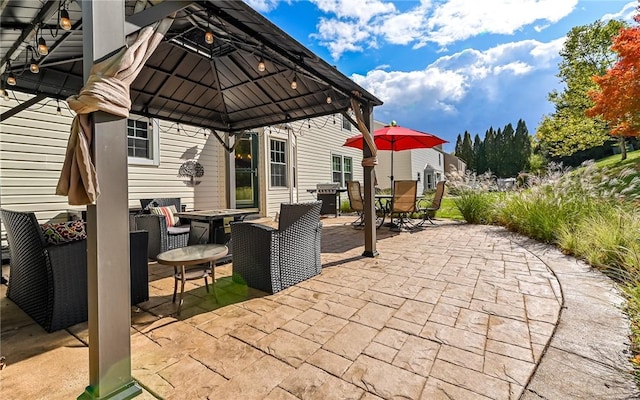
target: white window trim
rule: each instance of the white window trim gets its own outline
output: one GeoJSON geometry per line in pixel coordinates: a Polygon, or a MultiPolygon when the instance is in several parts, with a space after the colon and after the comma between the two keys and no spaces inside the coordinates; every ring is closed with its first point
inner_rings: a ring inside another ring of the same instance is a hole
{"type": "Polygon", "coordinates": [[[353,178],[354,174],[354,157],[350,155],[347,155],[335,153],[331,153],[331,173],[330,182],[333,182],[333,172],[334,174],[333,165],[333,157],[340,157],[341,161],[341,181],[340,183],[341,187],[346,187],[345,172],[345,161],[344,163],[345,158],[351,159],[351,174],[353,178]]]}
{"type": "MultiPolygon", "coordinates": [[[[128,157],[128,165],[160,166],[160,157],[159,134],[160,131],[159,126],[159,119],[153,118],[149,119],[152,131],[150,137],[151,144],[150,146],[151,158],[132,157],[128,157]]],[[[134,117],[129,119],[135,119],[134,117]]]]}
{"type": "Polygon", "coordinates": [[[288,190],[291,183],[289,168],[290,168],[289,157],[287,153],[287,149],[289,149],[289,144],[288,140],[281,138],[271,136],[268,141],[268,149],[269,153],[268,160],[269,171],[268,180],[270,190],[288,190]],[[285,176],[285,186],[276,186],[272,185],[272,176],[271,145],[272,140],[283,142],[285,147],[284,149],[285,159],[284,165],[287,176],[285,176]]]}

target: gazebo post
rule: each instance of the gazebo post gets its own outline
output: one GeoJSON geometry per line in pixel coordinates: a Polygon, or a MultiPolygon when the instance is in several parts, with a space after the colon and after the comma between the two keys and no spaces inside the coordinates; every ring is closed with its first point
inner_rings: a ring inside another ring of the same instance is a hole
{"type": "MultiPolygon", "coordinates": [[[[131,399],[143,391],[131,377],[130,312],[130,289],[127,151],[126,119],[103,112],[94,112],[93,116],[94,132],[93,141],[94,161],[101,192],[95,204],[87,206],[88,307],[89,317],[89,386],[77,399],[131,399]]],[[[93,63],[125,45],[125,10],[123,1],[86,1],[82,2],[83,22],[83,40],[84,78],[86,83],[93,63]]]]}
{"type": "MultiPolygon", "coordinates": [[[[375,182],[375,175],[374,166],[363,166],[364,182],[364,205],[365,239],[363,256],[370,257],[374,257],[378,255],[376,248],[376,219],[374,190],[375,182]]],[[[373,108],[371,104],[366,101],[362,103],[362,114],[365,126],[370,135],[372,135],[373,119],[373,108]]],[[[368,145],[366,140],[363,140],[363,158],[371,157],[372,153],[368,145]]]]}

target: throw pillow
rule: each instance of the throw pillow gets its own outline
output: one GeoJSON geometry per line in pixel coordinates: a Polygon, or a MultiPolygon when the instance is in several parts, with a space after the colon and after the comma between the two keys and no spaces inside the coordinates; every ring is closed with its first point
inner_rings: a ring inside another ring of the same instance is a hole
{"type": "Polygon", "coordinates": [[[86,239],[86,233],[84,221],[80,220],[71,221],[60,223],[46,223],[41,225],[44,237],[47,245],[53,245],[82,240],[86,239]]]}
{"type": "Polygon", "coordinates": [[[167,223],[167,227],[175,226],[180,224],[179,218],[174,215],[177,213],[176,207],[173,205],[163,207],[149,207],[150,213],[158,215],[164,215],[166,223],[167,223]]]}

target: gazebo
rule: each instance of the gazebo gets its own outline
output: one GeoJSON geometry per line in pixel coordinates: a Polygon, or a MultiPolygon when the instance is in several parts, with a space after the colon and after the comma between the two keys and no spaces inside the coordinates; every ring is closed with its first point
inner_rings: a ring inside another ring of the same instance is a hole
{"type": "MultiPolygon", "coordinates": [[[[46,98],[65,100],[82,92],[93,97],[97,91],[87,92],[87,83],[105,74],[91,68],[98,63],[126,77],[115,74],[116,81],[108,80],[107,87],[128,90],[120,108],[137,114],[211,129],[230,147],[237,135],[245,130],[342,112],[369,140],[373,119],[373,108],[382,102],[303,46],[243,2],[230,0],[188,1],[51,1],[9,0],[1,2],[0,51],[1,91],[12,90],[32,94],[31,99],[1,114],[0,122],[46,98]],[[129,57],[134,65],[120,71],[118,62],[129,57]],[[152,39],[140,42],[145,32],[158,41],[151,46],[152,39]]],[[[131,376],[129,327],[130,315],[127,281],[128,257],[127,154],[126,136],[113,133],[126,131],[125,114],[90,109],[92,132],[89,148],[102,194],[87,206],[89,286],[89,384],[81,399],[134,398],[141,390],[131,376]]],[[[376,150],[371,138],[364,147],[365,256],[376,256],[376,243],[373,180],[376,150]]]]}

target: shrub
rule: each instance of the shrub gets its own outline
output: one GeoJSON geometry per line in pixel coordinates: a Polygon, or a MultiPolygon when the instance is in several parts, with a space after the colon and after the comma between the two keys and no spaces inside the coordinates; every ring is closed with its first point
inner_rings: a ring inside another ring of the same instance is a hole
{"type": "Polygon", "coordinates": [[[461,191],[458,197],[454,198],[454,202],[459,211],[467,222],[475,224],[488,223],[493,223],[495,196],[482,192],[469,190],[461,191]]]}

